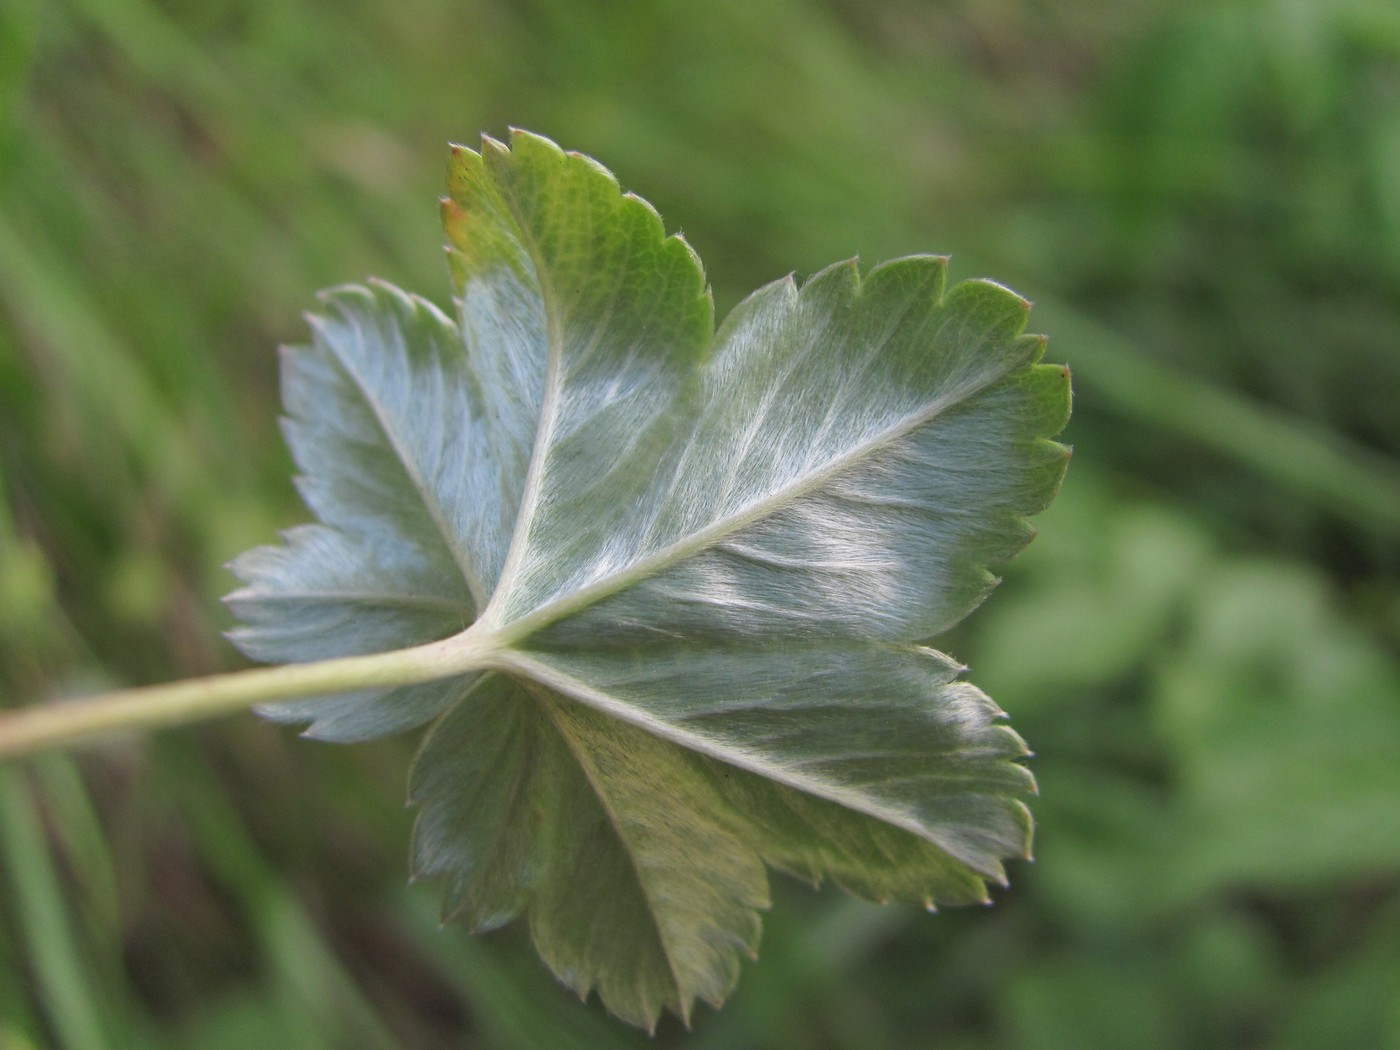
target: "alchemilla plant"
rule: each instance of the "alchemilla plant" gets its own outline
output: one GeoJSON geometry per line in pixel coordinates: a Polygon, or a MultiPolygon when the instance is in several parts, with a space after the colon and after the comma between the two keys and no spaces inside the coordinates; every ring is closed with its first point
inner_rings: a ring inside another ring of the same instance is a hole
{"type": "Polygon", "coordinates": [[[453,148],[444,213],[457,316],[382,282],[329,290],[311,320],[311,342],[283,353],[285,430],[315,522],[237,559],[233,641],[253,659],[284,666],[16,711],[0,718],[0,755],[21,755],[121,728],[154,727],[250,706],[323,740],[358,741],[427,725],[412,772],[414,870],[446,884],[445,916],[484,930],[523,918],[544,961],[567,985],[648,1028],[665,1008],[687,1018],[696,999],[719,1005],[758,946],[769,868],[836,882],[860,896],[926,905],[983,901],[1006,861],[1029,853],[1026,747],[954,659],[928,645],[978,604],[996,581],[989,571],[1021,549],[1062,478],[1068,451],[1053,441],[1070,411],[1068,370],[1039,363],[1045,340],[1024,333],[1028,303],[987,280],[945,285],[945,259],[905,257],[860,274],[854,261],[759,289],[715,329],[711,298],[694,251],[596,162],[524,132],[507,146],[487,138],[479,152],[453,148]]]}

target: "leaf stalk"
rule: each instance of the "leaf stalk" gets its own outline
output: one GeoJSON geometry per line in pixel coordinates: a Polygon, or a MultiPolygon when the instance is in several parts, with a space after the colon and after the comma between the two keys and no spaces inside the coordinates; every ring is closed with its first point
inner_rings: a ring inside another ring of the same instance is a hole
{"type": "Polygon", "coordinates": [[[117,733],[172,727],[245,710],[260,703],[327,696],[351,690],[403,686],[450,677],[494,666],[501,647],[500,637],[474,627],[450,638],[401,650],[322,661],[246,670],[165,684],[119,690],[71,700],[58,700],[0,713],[0,761],[90,744],[117,733]]]}

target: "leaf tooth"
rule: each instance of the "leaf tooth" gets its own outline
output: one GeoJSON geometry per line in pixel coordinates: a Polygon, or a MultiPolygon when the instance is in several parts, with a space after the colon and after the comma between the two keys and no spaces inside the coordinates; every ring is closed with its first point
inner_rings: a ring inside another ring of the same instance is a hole
{"type": "Polygon", "coordinates": [[[444,195],[439,198],[440,213],[444,226],[451,232],[451,227],[465,217],[465,211],[451,195],[444,195]]]}
{"type": "MultiPolygon", "coordinates": [[[[691,263],[698,269],[703,272],[704,268],[703,261],[682,231],[678,231],[669,235],[669,239],[677,243],[687,254],[691,263]]],[[[642,198],[638,198],[646,204],[651,205],[642,198]]]]}
{"type": "Polygon", "coordinates": [[[929,297],[935,305],[942,303],[950,259],[948,255],[928,253],[915,253],[883,261],[873,266],[863,277],[859,292],[863,296],[871,294],[879,289],[884,282],[904,280],[927,284],[929,297]]]}
{"type": "Polygon", "coordinates": [[[814,297],[835,291],[844,303],[852,302],[858,295],[860,284],[858,257],[852,257],[826,266],[809,276],[800,283],[800,298],[804,301],[811,301],[814,297]]]}
{"type": "Polygon", "coordinates": [[[1016,303],[1023,314],[1028,314],[1032,306],[1031,301],[1003,284],[990,278],[972,278],[960,283],[977,285],[994,289],[1016,303]]]}

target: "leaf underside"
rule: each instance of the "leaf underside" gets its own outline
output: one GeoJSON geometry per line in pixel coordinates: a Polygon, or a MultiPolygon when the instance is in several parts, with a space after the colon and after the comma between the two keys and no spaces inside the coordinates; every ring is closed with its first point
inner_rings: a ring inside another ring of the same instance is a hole
{"type": "Polygon", "coordinates": [[[312,343],[283,353],[284,429],[300,471],[299,490],[318,520],[236,560],[235,642],[255,660],[298,661],[384,651],[475,630],[499,639],[503,653],[489,669],[443,681],[270,706],[262,712],[327,740],[362,740],[431,722],[412,772],[414,872],[445,881],[445,915],[487,930],[524,915],[546,964],[582,996],[593,990],[623,1019],[651,1028],[664,1007],[687,1019],[696,998],[718,1005],[736,982],[740,957],[757,949],[768,865],[880,900],[959,903],[986,900],[986,881],[1004,881],[1002,861],[1029,853],[1025,746],[954,661],[925,644],[966,615],[996,582],[988,570],[1020,550],[1061,480],[1068,451],[1051,440],[1069,416],[1068,370],[1039,364],[1044,339],[1023,335],[1028,303],[990,281],[945,285],[943,258],[901,258],[860,276],[854,261],[762,288],[715,330],[710,295],[694,252],[596,162],[519,131],[509,147],[486,138],[480,152],[454,147],[443,210],[458,316],[383,283],[330,290],[311,319],[312,343]]]}

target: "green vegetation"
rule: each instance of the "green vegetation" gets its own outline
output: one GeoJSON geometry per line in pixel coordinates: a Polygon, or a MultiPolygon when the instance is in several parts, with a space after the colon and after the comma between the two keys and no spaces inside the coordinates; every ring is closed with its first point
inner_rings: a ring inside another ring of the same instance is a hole
{"type": "MultiPolygon", "coordinates": [[[[1076,471],[1007,585],[949,643],[1037,750],[1037,863],[1012,865],[1012,887],[989,911],[880,908],[778,879],[758,964],[722,1014],[699,1010],[691,1033],[664,1022],[657,1044],[717,1047],[1385,1046],[1400,1043],[1400,658],[1400,413],[1400,138],[1400,19],[1386,0],[1072,6],[893,3],[578,4],[10,0],[0,8],[0,684],[6,703],[238,668],[215,603],[231,583],[222,563],[302,519],[277,431],[275,344],[305,339],[296,317],[316,289],[370,273],[420,291],[445,287],[436,226],[442,143],[524,124],[604,159],[707,259],[722,316],[748,288],[858,252],[868,261],[931,250],[952,252],[954,276],[997,275],[1035,301],[1034,324],[1077,372],[1076,471]]],[[[405,738],[334,750],[241,718],[4,770],[0,780],[0,1046],[623,1046],[647,1043],[558,989],[511,930],[479,940],[436,927],[434,890],[403,887],[405,738]]]]}

